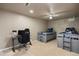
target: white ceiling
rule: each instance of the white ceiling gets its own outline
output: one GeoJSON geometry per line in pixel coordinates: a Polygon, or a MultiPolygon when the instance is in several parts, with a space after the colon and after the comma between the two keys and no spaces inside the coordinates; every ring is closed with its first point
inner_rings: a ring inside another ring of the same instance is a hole
{"type": "Polygon", "coordinates": [[[14,12],[18,13],[29,16],[30,17],[41,19],[49,20],[48,19],[49,15],[52,14],[54,18],[53,19],[65,18],[66,17],[78,16],[79,14],[79,4],[67,3],[31,3],[26,6],[25,7],[25,3],[2,3],[1,5],[0,3],[0,7],[3,9],[14,12]],[[34,12],[33,14],[29,13],[29,9],[30,11],[31,9],[35,11],[34,12]]]}

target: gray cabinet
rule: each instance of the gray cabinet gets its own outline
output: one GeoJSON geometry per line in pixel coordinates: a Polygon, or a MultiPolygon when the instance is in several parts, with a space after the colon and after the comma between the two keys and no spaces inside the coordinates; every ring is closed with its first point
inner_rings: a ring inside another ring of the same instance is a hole
{"type": "Polygon", "coordinates": [[[57,38],[57,43],[58,47],[63,48],[63,39],[62,41],[63,37],[63,34],[57,34],[56,40],[57,38]]]}
{"type": "Polygon", "coordinates": [[[78,40],[76,39],[72,39],[72,51],[78,53],[79,53],[79,38],[78,40]]]}

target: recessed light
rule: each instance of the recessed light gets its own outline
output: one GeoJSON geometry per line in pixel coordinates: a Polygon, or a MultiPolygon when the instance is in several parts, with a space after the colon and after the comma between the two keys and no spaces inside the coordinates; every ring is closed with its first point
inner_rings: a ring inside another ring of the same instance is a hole
{"type": "Polygon", "coordinates": [[[28,11],[32,14],[35,12],[32,10],[28,11]]]}

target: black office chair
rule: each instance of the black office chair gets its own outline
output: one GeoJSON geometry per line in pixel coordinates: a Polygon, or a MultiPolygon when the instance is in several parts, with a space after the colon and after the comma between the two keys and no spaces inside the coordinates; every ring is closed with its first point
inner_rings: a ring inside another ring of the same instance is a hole
{"type": "MultiPolygon", "coordinates": [[[[16,39],[17,38],[19,43],[22,44],[23,47],[24,45],[25,49],[28,42],[31,46],[32,45],[30,39],[30,30],[28,29],[24,29],[26,30],[18,30],[18,35],[17,35],[16,39]]],[[[13,48],[12,49],[14,53],[15,51],[15,46],[14,48],[15,42],[14,43],[15,38],[13,38],[12,38],[12,44],[13,48]]],[[[17,31],[16,30],[11,31],[14,33],[16,33],[17,31]]]]}

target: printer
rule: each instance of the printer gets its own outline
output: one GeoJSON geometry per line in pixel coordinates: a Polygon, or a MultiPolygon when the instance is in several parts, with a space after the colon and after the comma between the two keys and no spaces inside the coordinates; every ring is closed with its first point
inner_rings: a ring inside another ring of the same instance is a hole
{"type": "Polygon", "coordinates": [[[66,50],[72,51],[78,53],[79,53],[79,34],[74,27],[68,27],[70,28],[66,28],[65,31],[57,34],[57,41],[58,47],[62,48],[66,50]]]}
{"type": "Polygon", "coordinates": [[[48,28],[48,30],[44,32],[39,32],[38,35],[38,40],[43,42],[47,42],[48,41],[56,38],[56,32],[52,29],[54,28],[48,28]]]}

